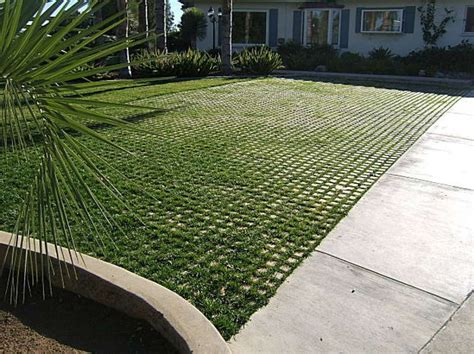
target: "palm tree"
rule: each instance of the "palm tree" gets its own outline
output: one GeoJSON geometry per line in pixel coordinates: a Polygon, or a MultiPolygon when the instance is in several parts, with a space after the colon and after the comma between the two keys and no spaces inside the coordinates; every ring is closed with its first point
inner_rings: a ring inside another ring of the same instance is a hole
{"type": "MultiPolygon", "coordinates": [[[[116,29],[116,34],[117,38],[122,38],[127,40],[129,35],[128,1],[129,0],[116,0],[117,8],[118,11],[124,14],[125,19],[116,29]]],[[[120,52],[120,62],[128,64],[120,72],[120,76],[123,78],[131,78],[132,72],[130,62],[130,54],[129,47],[127,47],[120,52]]]]}
{"type": "Polygon", "coordinates": [[[125,150],[86,123],[107,124],[137,131],[131,124],[93,109],[103,107],[123,107],[128,105],[102,102],[83,98],[74,93],[97,84],[91,82],[78,85],[77,81],[98,73],[128,67],[128,62],[98,68],[87,65],[107,56],[146,42],[141,34],[93,47],[93,43],[104,34],[126,23],[123,11],[78,31],[78,27],[87,22],[105,2],[78,0],[66,7],[62,1],[55,1],[47,8],[44,1],[35,5],[29,0],[2,0],[0,6],[0,155],[13,163],[22,163],[34,145],[39,153],[38,159],[31,157],[37,164],[34,177],[24,195],[24,202],[18,211],[16,225],[12,233],[11,246],[7,255],[11,262],[8,278],[10,301],[17,303],[19,295],[19,284],[24,290],[52,274],[51,262],[39,263],[43,257],[32,257],[32,237],[37,239],[43,253],[47,242],[53,243],[60,258],[59,245],[68,246],[71,260],[80,259],[73,255],[76,248],[70,221],[72,216],[79,217],[90,227],[90,235],[95,241],[101,238],[100,221],[92,217],[92,210],[96,210],[109,222],[114,223],[113,219],[94,192],[98,188],[121,200],[120,194],[109,179],[97,166],[97,161],[107,161],[83,144],[77,135],[86,135],[118,149],[125,150]],[[17,247],[27,248],[25,252],[20,252],[17,247]]]}
{"type": "Polygon", "coordinates": [[[232,12],[233,4],[232,0],[223,0],[222,17],[221,22],[222,24],[223,34],[221,52],[222,58],[223,70],[226,75],[232,74],[232,12]]]}
{"type": "Polygon", "coordinates": [[[155,0],[155,30],[157,37],[157,48],[165,53],[167,50],[167,26],[166,15],[167,11],[166,4],[166,0],[155,0]]]}
{"type": "Polygon", "coordinates": [[[149,34],[149,25],[148,0],[142,0],[139,4],[138,10],[138,14],[139,32],[144,33],[146,33],[147,38],[149,34]]]}
{"type": "Polygon", "coordinates": [[[181,36],[190,46],[190,47],[195,49],[196,45],[197,39],[201,39],[205,38],[207,31],[207,27],[208,23],[206,15],[199,9],[194,7],[192,7],[184,10],[181,20],[180,28],[181,36]]]}

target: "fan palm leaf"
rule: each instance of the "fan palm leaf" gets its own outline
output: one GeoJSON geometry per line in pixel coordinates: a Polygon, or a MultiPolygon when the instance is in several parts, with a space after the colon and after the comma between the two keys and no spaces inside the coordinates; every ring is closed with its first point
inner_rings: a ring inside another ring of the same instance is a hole
{"type": "MultiPolygon", "coordinates": [[[[22,163],[28,156],[27,150],[34,146],[39,151],[36,172],[24,196],[24,202],[20,208],[5,262],[9,258],[7,295],[14,304],[26,295],[24,290],[37,283],[43,284],[43,294],[52,284],[46,280],[54,273],[55,265],[37,256],[35,250],[47,255],[46,243],[50,242],[55,245],[57,256],[65,262],[66,256],[60,245],[66,246],[68,256],[72,262],[82,261],[77,253],[75,240],[71,225],[71,217],[80,218],[89,229],[98,248],[104,244],[103,239],[107,227],[118,227],[112,216],[94,192],[95,188],[102,188],[111,196],[122,202],[123,197],[107,176],[95,164],[104,160],[84,145],[78,135],[85,135],[121,150],[127,151],[92,127],[88,123],[104,124],[135,130],[134,126],[121,119],[100,112],[97,108],[131,106],[83,99],[73,94],[84,88],[84,84],[78,85],[77,81],[105,71],[120,69],[130,64],[126,63],[90,69],[77,70],[85,65],[148,40],[142,35],[133,36],[107,44],[97,45],[99,38],[122,24],[126,19],[123,11],[92,25],[84,26],[94,13],[105,5],[106,1],[97,2],[84,0],[47,2],[32,0],[5,0],[0,2],[0,136],[2,155],[10,160],[11,155],[19,156],[13,163],[22,163]],[[98,222],[92,209],[97,211],[103,217],[98,222]],[[18,251],[23,247],[27,251],[18,251]]],[[[58,263],[61,277],[66,263],[58,263]]]]}

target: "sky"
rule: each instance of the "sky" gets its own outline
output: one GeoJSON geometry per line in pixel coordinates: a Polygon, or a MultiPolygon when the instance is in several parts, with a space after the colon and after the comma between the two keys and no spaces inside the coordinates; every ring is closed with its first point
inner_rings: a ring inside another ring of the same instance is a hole
{"type": "Polygon", "coordinates": [[[182,4],[177,1],[179,0],[169,0],[171,5],[172,12],[174,13],[174,20],[175,24],[179,24],[180,22],[181,17],[182,13],[181,6],[182,4]]]}
{"type": "MultiPolygon", "coordinates": [[[[172,12],[174,13],[174,21],[176,25],[180,23],[182,13],[181,6],[182,4],[177,0],[169,0],[171,5],[172,12]]],[[[48,4],[47,7],[51,5],[52,4],[48,4]]],[[[2,1],[0,0],[0,2],[4,2],[2,1]]]]}

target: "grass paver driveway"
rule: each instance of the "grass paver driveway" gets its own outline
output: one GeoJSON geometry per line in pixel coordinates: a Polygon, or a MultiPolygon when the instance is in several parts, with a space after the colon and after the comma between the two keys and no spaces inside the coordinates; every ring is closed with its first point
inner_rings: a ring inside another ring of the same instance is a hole
{"type": "MultiPolygon", "coordinates": [[[[114,229],[110,235],[119,249],[108,247],[104,252],[86,241],[79,244],[81,250],[121,266],[172,289],[197,306],[217,327],[226,339],[234,334],[258,308],[265,304],[285,278],[318,244],[368,189],[415,140],[463,94],[463,90],[430,88],[405,90],[285,79],[270,78],[246,81],[217,79],[156,85],[124,86],[111,91],[94,93],[90,97],[122,102],[133,101],[165,110],[141,118],[136,124],[153,135],[113,129],[101,129],[109,138],[131,151],[133,155],[118,152],[88,139],[82,140],[129,178],[125,180],[108,171],[117,186],[124,194],[144,225],[114,200],[105,200],[126,236],[114,229]]],[[[32,172],[28,167],[14,168],[3,165],[0,183],[0,229],[12,230],[16,209],[32,172]]],[[[73,226],[77,233],[87,234],[88,229],[79,221],[73,226]]],[[[109,110],[110,114],[126,116],[132,113],[121,110],[109,110]]]]}

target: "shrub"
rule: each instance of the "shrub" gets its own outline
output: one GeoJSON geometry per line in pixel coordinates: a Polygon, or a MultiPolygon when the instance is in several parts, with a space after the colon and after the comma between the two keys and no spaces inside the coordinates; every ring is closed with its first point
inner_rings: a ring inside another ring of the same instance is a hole
{"type": "Polygon", "coordinates": [[[314,68],[321,65],[329,66],[333,60],[337,59],[338,55],[338,50],[330,45],[312,45],[307,48],[307,52],[313,67],[314,68]]]}
{"type": "Polygon", "coordinates": [[[422,69],[428,76],[434,76],[440,73],[465,77],[474,75],[474,45],[467,41],[463,41],[456,46],[442,47],[428,47],[409,53],[406,57],[395,56],[390,49],[381,47],[375,48],[365,57],[357,53],[343,52],[339,57],[336,50],[329,46],[315,46],[306,48],[301,45],[290,42],[279,47],[278,51],[281,55],[285,66],[289,69],[296,70],[313,70],[319,65],[326,65],[329,71],[338,72],[408,75],[418,75],[422,69]]]}
{"type": "Polygon", "coordinates": [[[474,75],[474,45],[467,41],[462,41],[461,43],[455,46],[448,47],[446,60],[450,65],[447,67],[448,71],[469,73],[474,75]]]}
{"type": "Polygon", "coordinates": [[[206,15],[199,9],[195,7],[191,7],[186,9],[185,9],[181,18],[180,31],[182,39],[188,43],[191,48],[196,48],[196,43],[197,39],[201,39],[205,38],[207,29],[208,20],[206,15]]]}
{"type": "Polygon", "coordinates": [[[176,76],[181,77],[199,77],[206,76],[213,72],[218,70],[220,66],[220,58],[214,58],[205,52],[194,50],[189,49],[188,51],[174,54],[173,58],[174,70],[176,76]]]}
{"type": "Polygon", "coordinates": [[[134,54],[132,58],[132,62],[138,62],[132,68],[135,74],[139,76],[143,76],[147,77],[154,76],[160,77],[167,76],[175,76],[174,59],[175,54],[165,54],[157,50],[148,50],[144,49],[134,54]]]}
{"type": "Polygon", "coordinates": [[[370,59],[379,60],[388,60],[393,58],[395,56],[394,55],[389,48],[379,47],[380,48],[375,48],[371,50],[368,54],[370,59]]]}
{"type": "Polygon", "coordinates": [[[438,72],[447,74],[454,73],[461,73],[474,74],[474,45],[466,41],[464,41],[455,46],[451,46],[442,48],[438,47],[426,48],[417,51],[413,51],[407,56],[401,59],[401,60],[406,67],[410,67],[410,74],[418,73],[420,70],[424,70],[429,75],[434,75],[438,72]]]}
{"type": "Polygon", "coordinates": [[[287,69],[294,70],[310,70],[314,68],[310,62],[307,57],[306,48],[299,44],[291,41],[286,43],[279,46],[277,51],[280,55],[282,59],[283,64],[287,69]]]}
{"type": "Polygon", "coordinates": [[[278,47],[278,52],[282,58],[283,63],[285,67],[291,70],[314,70],[317,66],[322,65],[329,67],[337,57],[337,50],[331,46],[327,45],[314,45],[307,47],[301,45],[293,42],[289,42],[278,47]]]}
{"type": "Polygon", "coordinates": [[[328,67],[330,71],[340,72],[357,73],[366,73],[368,70],[368,62],[366,58],[358,53],[348,52],[343,52],[338,58],[330,63],[328,67]]]}
{"type": "Polygon", "coordinates": [[[278,48],[278,52],[281,56],[283,60],[288,56],[293,54],[303,52],[306,48],[300,44],[297,43],[292,41],[289,41],[280,45],[278,48]]]}
{"type": "Polygon", "coordinates": [[[221,50],[218,48],[214,49],[211,49],[206,52],[212,57],[215,58],[217,58],[221,56],[221,50]]]}
{"type": "Polygon", "coordinates": [[[167,48],[169,52],[179,52],[186,51],[190,46],[189,42],[183,38],[180,31],[176,30],[171,30],[167,35],[167,48]]]}
{"type": "Polygon", "coordinates": [[[262,75],[268,75],[274,71],[282,67],[282,60],[280,54],[273,51],[269,48],[265,46],[259,46],[261,47],[247,48],[241,52],[238,56],[236,60],[237,66],[241,68],[242,72],[251,74],[262,75]]]}
{"type": "MultiPolygon", "coordinates": [[[[101,80],[105,80],[112,79],[116,78],[117,75],[113,72],[108,71],[104,71],[92,75],[87,77],[88,80],[96,81],[101,80]]],[[[87,71],[101,68],[105,67],[105,65],[100,63],[87,63],[75,68],[75,69],[71,70],[76,73],[83,72],[87,72],[87,71]]]]}

